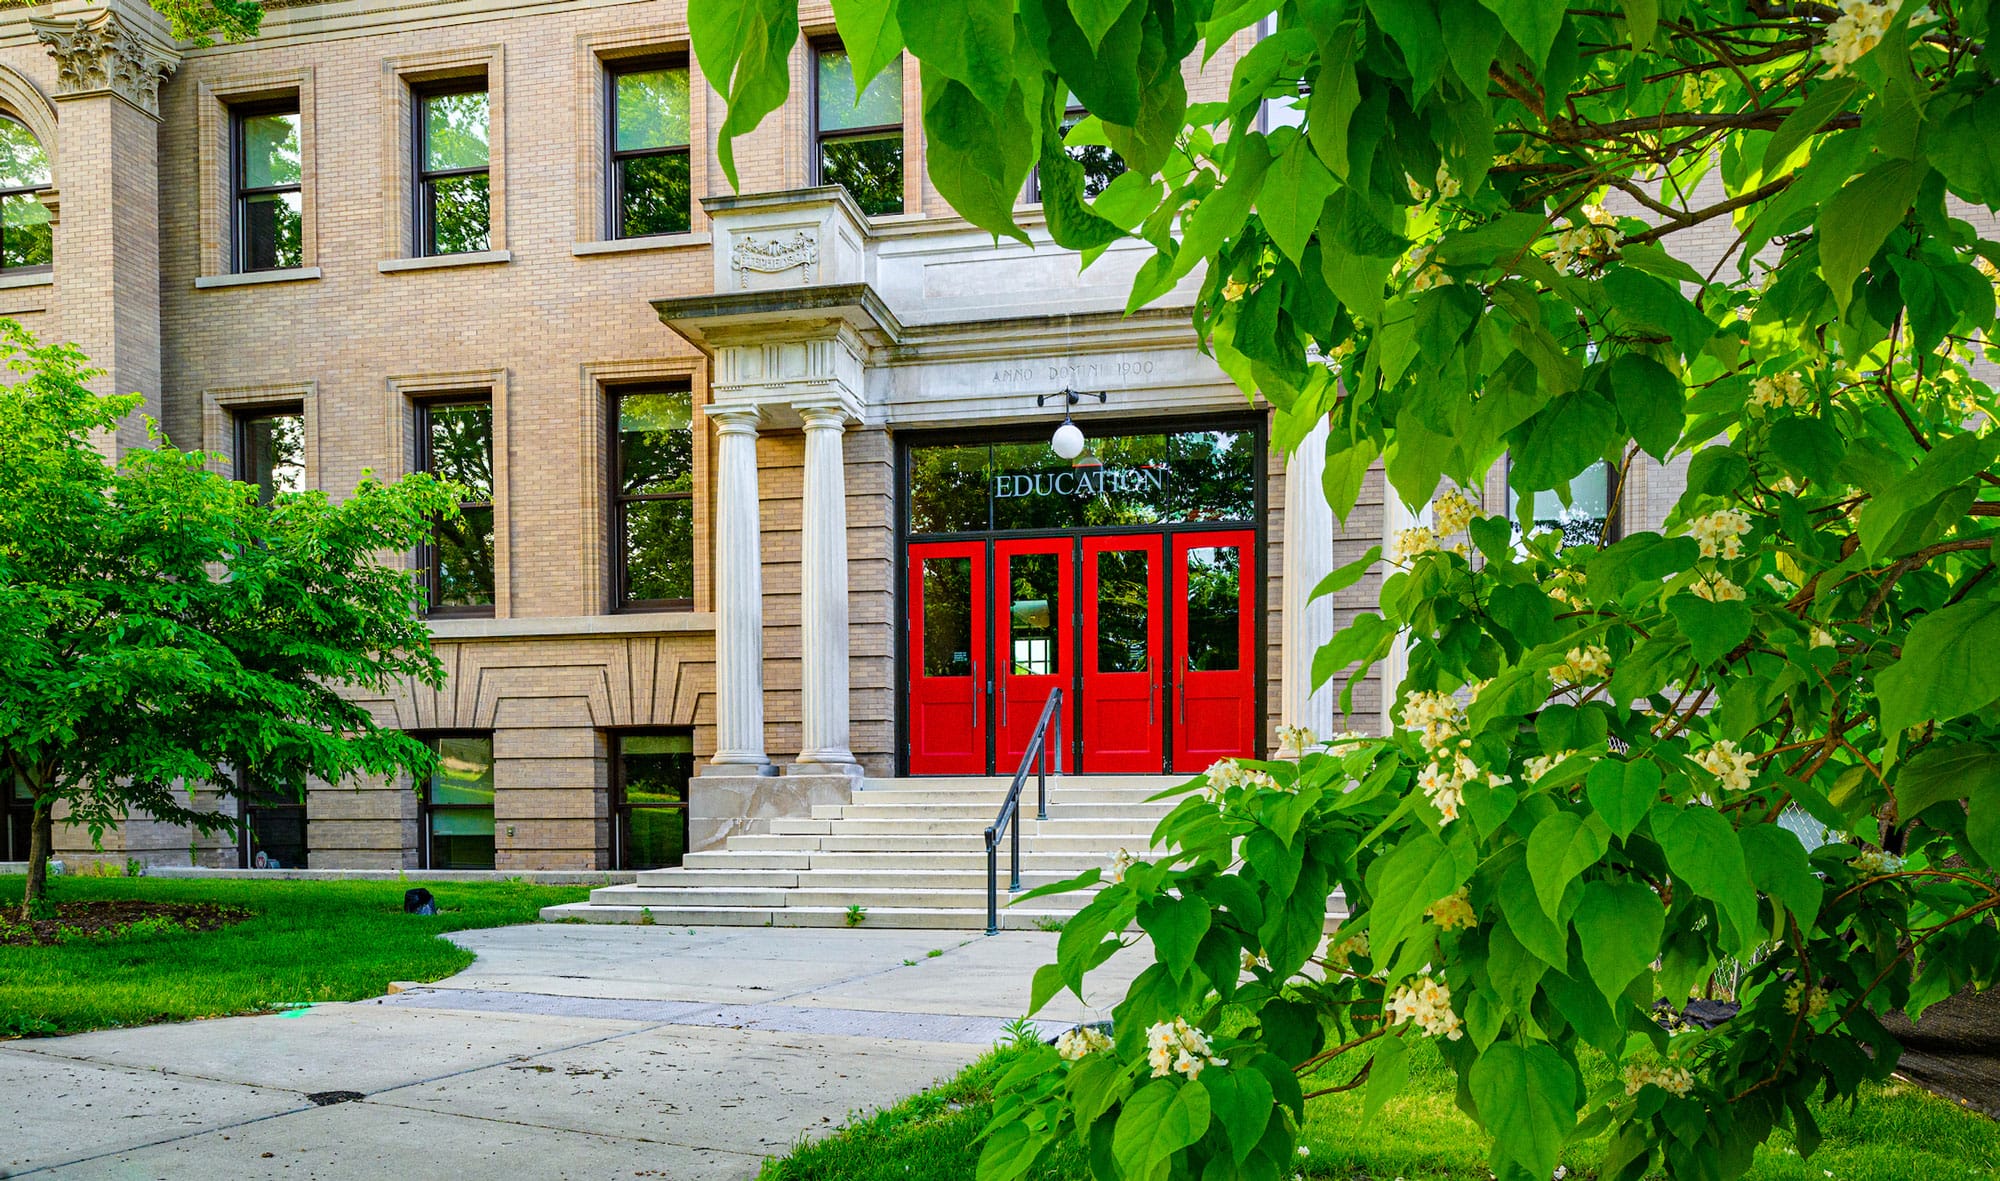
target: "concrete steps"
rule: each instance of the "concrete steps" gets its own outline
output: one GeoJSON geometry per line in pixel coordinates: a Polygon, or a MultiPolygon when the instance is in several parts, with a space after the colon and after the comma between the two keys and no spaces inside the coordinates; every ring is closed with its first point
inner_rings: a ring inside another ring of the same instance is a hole
{"type": "MultiPolygon", "coordinates": [[[[865,780],[846,803],[815,805],[808,816],[771,819],[765,831],[732,836],[722,848],[687,854],[679,868],[639,872],[636,882],[594,890],[588,902],[547,908],[542,916],[548,920],[693,926],[837,926],[985,929],[987,875],[983,829],[992,823],[1011,780],[997,777],[865,780]]],[[[1153,797],[1187,781],[1183,776],[1065,776],[1050,781],[1049,819],[1035,820],[1034,783],[1024,791],[1020,823],[1023,891],[1107,864],[1121,848],[1142,853],[1156,824],[1177,802],[1153,797]]],[[[1008,842],[1000,848],[1000,925],[1006,929],[1052,928],[1087,902],[1090,892],[1050,896],[1017,908],[1007,907],[1008,842]]]]}

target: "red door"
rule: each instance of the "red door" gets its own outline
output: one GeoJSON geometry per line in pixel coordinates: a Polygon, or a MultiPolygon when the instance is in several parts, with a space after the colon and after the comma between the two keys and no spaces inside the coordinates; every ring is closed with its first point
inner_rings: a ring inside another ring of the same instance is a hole
{"type": "MultiPolygon", "coordinates": [[[[1067,538],[1000,541],[994,547],[995,642],[993,665],[996,687],[994,771],[1010,776],[1018,767],[1053,689],[1064,690],[1063,719],[1066,723],[1074,705],[1072,658],[1074,639],[1074,542],[1067,538]]],[[[1066,753],[1052,749],[1057,731],[1051,727],[1052,769],[1071,770],[1066,753]]],[[[1066,746],[1072,736],[1068,724],[1060,728],[1066,746]]]]}
{"type": "Polygon", "coordinates": [[[1245,530],[1174,534],[1172,546],[1175,588],[1169,598],[1173,613],[1173,768],[1176,772],[1197,773],[1223,757],[1254,757],[1256,747],[1254,613],[1254,533],[1245,530]]]}
{"type": "Polygon", "coordinates": [[[913,774],[986,774],[988,767],[987,651],[986,542],[941,542],[910,545],[908,558],[909,664],[908,716],[910,747],[909,771],[913,774]]]}
{"type": "Polygon", "coordinates": [[[1164,570],[1162,536],[1092,537],[1083,539],[1081,708],[1082,770],[1086,773],[1160,773],[1163,765],[1164,702],[1163,656],[1164,570]]]}

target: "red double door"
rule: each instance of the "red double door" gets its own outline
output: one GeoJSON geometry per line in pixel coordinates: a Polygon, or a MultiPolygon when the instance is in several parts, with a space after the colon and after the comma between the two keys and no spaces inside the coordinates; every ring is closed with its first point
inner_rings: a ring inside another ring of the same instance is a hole
{"type": "Polygon", "coordinates": [[[1201,770],[1219,757],[1252,755],[1256,744],[1254,534],[1248,529],[912,544],[908,554],[906,711],[912,775],[1010,773],[1017,767],[1053,688],[1065,690],[1061,769],[1089,773],[1148,773],[1201,770]]]}

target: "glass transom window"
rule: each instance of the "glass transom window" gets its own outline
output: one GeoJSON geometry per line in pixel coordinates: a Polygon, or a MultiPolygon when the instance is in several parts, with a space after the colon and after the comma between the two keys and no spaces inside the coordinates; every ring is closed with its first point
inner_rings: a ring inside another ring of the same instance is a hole
{"type": "Polygon", "coordinates": [[[485,251],[490,244],[489,112],[487,91],[483,88],[429,93],[420,96],[418,117],[419,147],[419,245],[421,254],[434,255],[485,251]]]}
{"type": "Polygon", "coordinates": [[[851,60],[842,47],[828,46],[817,50],[815,80],[817,167],[820,183],[843,185],[865,213],[875,217],[904,211],[903,115],[901,58],[894,61],[857,93],[851,60]]]}
{"type": "Polygon", "coordinates": [[[611,75],[612,170],[615,236],[623,238],[689,231],[691,223],[690,84],[686,65],[650,65],[620,69],[611,75]]]}
{"type": "Polygon", "coordinates": [[[22,270],[49,267],[52,262],[52,230],[50,212],[37,195],[51,187],[51,170],[45,150],[33,134],[22,122],[0,115],[0,270],[22,270]]]}
{"type": "Polygon", "coordinates": [[[299,113],[295,110],[247,110],[237,116],[237,267],[242,271],[294,268],[304,265],[302,187],[303,177],[299,113]]]}

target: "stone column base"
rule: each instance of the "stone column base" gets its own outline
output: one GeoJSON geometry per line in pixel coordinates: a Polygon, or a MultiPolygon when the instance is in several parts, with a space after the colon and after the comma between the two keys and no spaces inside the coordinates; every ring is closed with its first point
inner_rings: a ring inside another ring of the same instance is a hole
{"type": "Polygon", "coordinates": [[[706,774],[694,777],[689,786],[689,850],[704,851],[722,848],[730,835],[768,833],[771,819],[810,819],[813,806],[851,803],[854,780],[846,775],[795,775],[779,776],[706,774]]]}
{"type": "Polygon", "coordinates": [[[864,777],[864,772],[857,762],[812,762],[798,761],[784,768],[784,774],[789,777],[844,776],[852,780],[858,781],[864,777]]]}

